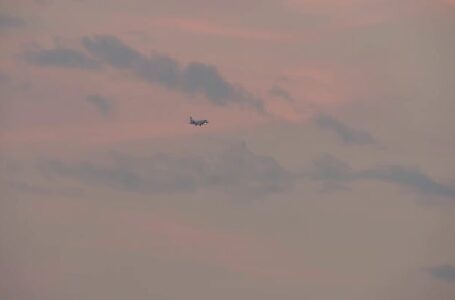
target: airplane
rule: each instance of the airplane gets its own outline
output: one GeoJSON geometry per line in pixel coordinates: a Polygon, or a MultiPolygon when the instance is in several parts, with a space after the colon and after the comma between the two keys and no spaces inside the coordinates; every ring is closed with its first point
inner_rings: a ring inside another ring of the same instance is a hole
{"type": "Polygon", "coordinates": [[[202,120],[195,120],[191,117],[193,116],[190,116],[190,124],[197,126],[201,126],[209,123],[208,122],[208,121],[204,119],[202,120]]]}

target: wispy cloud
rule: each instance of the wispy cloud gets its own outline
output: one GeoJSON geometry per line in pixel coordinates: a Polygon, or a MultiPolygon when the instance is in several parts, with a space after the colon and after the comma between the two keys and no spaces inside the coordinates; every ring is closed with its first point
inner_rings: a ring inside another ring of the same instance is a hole
{"type": "Polygon", "coordinates": [[[2,84],[6,83],[10,81],[10,77],[5,73],[1,71],[0,72],[0,84],[2,84]]]}
{"type": "Polygon", "coordinates": [[[76,181],[85,185],[104,187],[120,190],[144,193],[168,193],[191,192],[201,188],[217,189],[227,194],[233,194],[262,195],[279,192],[292,188],[295,179],[293,174],[282,167],[272,158],[254,154],[244,144],[227,146],[219,153],[201,153],[197,155],[182,155],[160,154],[150,157],[135,157],[127,155],[115,155],[111,161],[105,164],[94,161],[83,161],[76,163],[69,163],[57,160],[42,162],[39,167],[42,173],[49,177],[64,178],[76,181]]]}
{"type": "Polygon", "coordinates": [[[91,37],[83,37],[81,42],[90,55],[81,50],[58,46],[48,49],[37,47],[26,50],[23,54],[23,58],[31,64],[42,67],[54,67],[80,69],[96,69],[105,64],[117,69],[129,71],[141,79],[151,84],[160,85],[168,89],[178,91],[190,97],[197,95],[203,95],[213,104],[223,106],[230,104],[238,104],[255,110],[261,113],[265,113],[264,102],[239,85],[228,82],[220,72],[216,66],[199,62],[193,62],[183,65],[175,59],[164,54],[155,52],[149,56],[145,55],[113,36],[101,35],[91,37]]]}
{"type": "Polygon", "coordinates": [[[93,105],[102,115],[106,116],[110,115],[113,111],[113,105],[111,100],[103,96],[96,94],[92,94],[94,95],[88,95],[86,99],[89,103],[93,105]]]}
{"type": "Polygon", "coordinates": [[[311,172],[309,172],[310,177],[315,180],[326,181],[348,181],[354,179],[354,173],[352,169],[349,164],[345,162],[340,160],[333,156],[328,154],[323,154],[321,157],[314,161],[311,172]]]}
{"type": "Polygon", "coordinates": [[[455,282],[455,266],[450,265],[448,264],[444,264],[446,265],[441,265],[428,268],[428,269],[425,270],[431,275],[437,279],[446,280],[446,281],[455,282]]]}
{"type": "Polygon", "coordinates": [[[411,187],[417,191],[427,194],[450,197],[455,197],[455,187],[449,185],[441,184],[437,182],[417,168],[395,165],[379,167],[373,169],[357,172],[356,177],[360,179],[372,179],[389,182],[411,187]]]}
{"type": "Polygon", "coordinates": [[[423,194],[453,198],[455,197],[455,186],[443,184],[437,182],[418,168],[406,166],[394,165],[378,166],[369,169],[358,171],[354,170],[349,164],[334,157],[328,154],[324,154],[318,159],[314,161],[311,171],[306,174],[312,178],[325,184],[337,186],[341,184],[357,181],[366,180],[375,180],[385,182],[392,183],[411,188],[415,191],[423,194]]]}
{"type": "Polygon", "coordinates": [[[10,15],[4,13],[0,13],[0,29],[15,28],[24,27],[26,24],[24,20],[18,17],[10,15]]]}
{"type": "Polygon", "coordinates": [[[18,181],[13,181],[15,182],[10,182],[6,188],[6,190],[12,189],[17,192],[24,193],[41,196],[65,196],[74,197],[81,196],[85,193],[82,189],[73,187],[58,187],[54,188],[46,187],[30,184],[26,182],[18,181]]]}
{"type": "Polygon", "coordinates": [[[343,123],[329,115],[323,114],[319,114],[315,120],[316,124],[322,128],[330,131],[336,134],[337,137],[341,139],[344,143],[360,145],[365,144],[370,144],[374,143],[374,139],[369,133],[365,131],[352,128],[349,127],[343,123]]]}
{"type": "Polygon", "coordinates": [[[220,73],[215,66],[206,64],[199,62],[193,62],[183,67],[177,60],[163,54],[155,53],[150,56],[145,55],[127,45],[114,36],[100,35],[98,36],[82,38],[82,42],[86,49],[98,59],[103,62],[115,68],[129,70],[141,79],[153,84],[158,84],[170,89],[179,91],[189,95],[198,94],[204,95],[208,100],[217,105],[225,105],[231,103],[243,104],[247,106],[252,107],[259,111],[264,111],[262,100],[258,99],[241,87],[228,82],[220,73]]]}
{"type": "Polygon", "coordinates": [[[291,95],[285,90],[278,86],[273,86],[268,90],[268,94],[272,96],[284,99],[289,101],[293,101],[293,99],[291,95]]]}
{"type": "Polygon", "coordinates": [[[23,55],[26,60],[30,63],[42,67],[57,67],[66,68],[89,69],[99,68],[99,63],[93,59],[87,56],[84,52],[68,48],[58,47],[53,48],[49,49],[43,49],[39,47],[25,51],[23,55]]]}

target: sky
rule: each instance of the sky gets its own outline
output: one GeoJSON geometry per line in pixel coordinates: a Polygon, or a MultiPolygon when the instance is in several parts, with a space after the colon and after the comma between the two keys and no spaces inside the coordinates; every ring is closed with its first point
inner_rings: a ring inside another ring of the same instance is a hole
{"type": "Polygon", "coordinates": [[[155,299],[159,300],[206,299],[291,300],[356,299],[453,299],[455,295],[455,85],[455,0],[175,0],[161,1],[139,0],[3,0],[0,4],[0,291],[8,299],[60,300],[65,299],[155,299]],[[209,119],[208,126],[195,127],[189,124],[189,117],[209,119]]]}

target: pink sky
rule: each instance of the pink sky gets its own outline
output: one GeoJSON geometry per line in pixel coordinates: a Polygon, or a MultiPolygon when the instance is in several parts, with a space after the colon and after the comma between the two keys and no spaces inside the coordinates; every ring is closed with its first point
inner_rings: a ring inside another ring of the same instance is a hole
{"type": "Polygon", "coordinates": [[[154,1],[86,0],[6,0],[0,4],[0,88],[0,188],[5,199],[0,206],[0,278],[8,285],[0,285],[11,299],[122,299],[129,297],[136,299],[449,299],[455,292],[452,276],[441,280],[437,269],[447,265],[455,270],[454,210],[454,100],[455,2],[451,0],[233,0],[154,1]],[[189,117],[210,119],[208,125],[197,129],[188,124],[189,117]],[[143,188],[162,181],[164,193],[143,188]],[[118,153],[127,158],[115,160],[118,153]]]}

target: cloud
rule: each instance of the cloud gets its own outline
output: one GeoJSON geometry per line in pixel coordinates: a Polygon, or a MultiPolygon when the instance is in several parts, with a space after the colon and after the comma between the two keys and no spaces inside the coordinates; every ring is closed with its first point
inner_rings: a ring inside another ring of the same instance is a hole
{"type": "Polygon", "coordinates": [[[84,37],[82,39],[83,46],[96,57],[106,63],[117,68],[128,69],[132,69],[136,68],[140,65],[147,62],[147,58],[137,51],[126,45],[118,39],[115,36],[95,36],[94,38],[84,37]]]}
{"type": "Polygon", "coordinates": [[[345,181],[352,180],[354,175],[352,168],[347,163],[340,160],[328,154],[323,154],[321,157],[313,162],[313,168],[310,173],[310,177],[315,180],[328,181],[345,181]]]}
{"type": "Polygon", "coordinates": [[[336,119],[328,115],[324,114],[321,114],[316,117],[316,124],[322,128],[331,131],[337,135],[342,141],[348,144],[354,144],[359,145],[366,144],[370,144],[374,143],[374,139],[372,137],[368,132],[351,128],[342,123],[336,119]]]}
{"type": "Polygon", "coordinates": [[[0,84],[2,84],[6,83],[10,81],[10,77],[5,73],[4,74],[1,70],[0,73],[0,84]]]}
{"type": "Polygon", "coordinates": [[[107,116],[111,114],[113,110],[113,105],[111,101],[105,97],[101,96],[101,95],[94,94],[92,95],[87,96],[86,100],[96,108],[99,112],[105,116],[107,116]]]}
{"type": "Polygon", "coordinates": [[[312,170],[305,174],[314,180],[320,181],[327,185],[337,186],[341,184],[357,181],[366,180],[374,180],[397,184],[403,186],[409,187],[418,192],[429,195],[455,198],[455,187],[443,184],[437,182],[417,168],[397,165],[377,166],[373,168],[359,171],[353,170],[349,164],[338,159],[328,154],[324,154],[320,158],[313,162],[312,170]]]}
{"type": "Polygon", "coordinates": [[[69,163],[57,160],[43,162],[39,166],[40,171],[49,178],[69,179],[89,186],[104,187],[125,191],[145,193],[167,193],[192,192],[202,188],[206,188],[220,190],[227,194],[239,194],[256,196],[284,191],[292,188],[294,181],[294,175],[279,165],[273,158],[255,154],[243,145],[232,145],[217,153],[204,152],[192,155],[174,155],[162,153],[149,157],[136,157],[125,155],[114,155],[109,162],[83,161],[76,163],[69,163]]]}
{"type": "Polygon", "coordinates": [[[229,103],[234,103],[243,104],[261,111],[264,109],[262,101],[253,96],[241,87],[230,83],[223,77],[215,66],[210,65],[198,62],[192,62],[185,66],[183,66],[176,60],[166,55],[157,53],[147,56],[130,47],[114,36],[100,35],[92,37],[83,37],[82,42],[85,48],[98,59],[107,64],[115,68],[129,70],[141,79],[153,84],[158,84],[170,89],[179,91],[190,95],[197,94],[205,95],[208,100],[217,105],[225,105],[229,103]]]}
{"type": "Polygon", "coordinates": [[[420,192],[433,195],[437,195],[449,197],[455,197],[455,187],[438,183],[418,169],[416,168],[393,165],[391,166],[379,167],[374,169],[362,171],[357,173],[357,177],[367,179],[374,179],[386,182],[390,182],[411,187],[420,192]]]}
{"type": "Polygon", "coordinates": [[[67,68],[90,69],[98,68],[99,64],[93,59],[89,57],[84,53],[80,51],[72,49],[60,47],[49,49],[45,49],[37,48],[28,50],[23,54],[24,58],[30,63],[42,67],[58,67],[67,68]]]}
{"type": "Polygon", "coordinates": [[[195,93],[199,92],[204,94],[215,103],[223,105],[227,103],[228,99],[236,100],[244,97],[240,95],[240,91],[235,90],[235,88],[225,81],[216,68],[216,67],[200,63],[191,63],[182,71],[182,88],[190,93],[195,93]]]}
{"type": "Polygon", "coordinates": [[[306,173],[307,176],[313,180],[318,181],[322,183],[322,191],[327,192],[332,192],[342,190],[346,190],[350,189],[345,185],[353,180],[354,174],[353,170],[347,163],[340,160],[328,154],[323,154],[320,158],[314,161],[311,171],[306,173]]]}
{"type": "Polygon", "coordinates": [[[136,74],[138,76],[150,83],[154,83],[162,85],[167,88],[172,89],[178,89],[179,87],[180,67],[178,62],[173,59],[162,54],[155,53],[150,57],[142,61],[140,65],[133,66],[133,70],[136,74]]]}
{"type": "Polygon", "coordinates": [[[455,281],[455,267],[451,265],[441,265],[433,267],[426,269],[427,272],[434,277],[438,279],[449,281],[451,281],[451,282],[455,281]]]}
{"type": "Polygon", "coordinates": [[[16,182],[10,182],[4,190],[12,189],[17,192],[24,193],[41,196],[64,196],[75,197],[84,195],[83,189],[77,188],[65,187],[57,188],[53,188],[43,187],[35,185],[32,185],[26,182],[14,181],[16,182]]]}
{"type": "Polygon", "coordinates": [[[278,97],[289,101],[293,101],[293,99],[291,95],[285,90],[278,86],[273,86],[273,87],[269,89],[268,94],[272,96],[278,97]]]}
{"type": "Polygon", "coordinates": [[[11,28],[18,28],[23,27],[26,25],[25,21],[20,18],[15,16],[11,16],[3,13],[0,13],[0,29],[6,28],[4,29],[11,28]]]}

